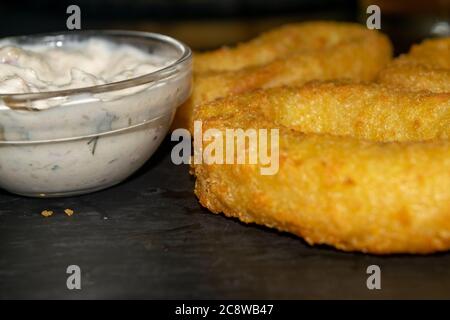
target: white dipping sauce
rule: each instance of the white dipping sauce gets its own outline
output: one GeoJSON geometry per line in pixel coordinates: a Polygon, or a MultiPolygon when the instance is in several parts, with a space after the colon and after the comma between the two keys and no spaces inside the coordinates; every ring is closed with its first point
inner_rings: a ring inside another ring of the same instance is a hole
{"type": "Polygon", "coordinates": [[[88,87],[130,79],[158,70],[172,62],[162,57],[148,54],[134,47],[127,45],[116,45],[101,39],[93,39],[82,42],[75,42],[63,47],[40,45],[28,45],[19,47],[8,41],[0,41],[0,94],[41,92],[88,87]]]}
{"type": "MultiPolygon", "coordinates": [[[[113,185],[123,180],[143,165],[158,147],[168,130],[177,107],[189,97],[191,86],[191,65],[190,58],[176,74],[155,82],[103,93],[64,96],[59,99],[45,99],[32,102],[33,107],[42,111],[19,111],[10,108],[0,99],[0,186],[12,192],[32,196],[60,196],[86,193],[113,185]]],[[[43,92],[88,87],[134,78],[155,71],[173,63],[177,58],[173,53],[166,56],[150,54],[128,45],[117,45],[101,39],[93,39],[76,43],[64,43],[63,47],[39,45],[18,46],[5,41],[0,41],[0,94],[43,92]]]]}

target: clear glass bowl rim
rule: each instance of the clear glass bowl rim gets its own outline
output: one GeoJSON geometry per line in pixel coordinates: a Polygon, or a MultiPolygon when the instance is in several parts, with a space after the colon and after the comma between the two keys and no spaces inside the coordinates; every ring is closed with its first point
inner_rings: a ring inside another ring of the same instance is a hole
{"type": "Polygon", "coordinates": [[[87,37],[85,38],[106,36],[113,37],[131,37],[156,40],[170,45],[181,51],[180,57],[170,64],[165,67],[144,75],[129,79],[95,86],[91,86],[73,89],[68,89],[42,92],[32,93],[26,93],[0,94],[0,99],[4,100],[8,100],[28,102],[36,100],[40,100],[57,97],[81,94],[86,93],[101,93],[124,89],[161,80],[174,73],[178,72],[177,67],[181,64],[191,59],[192,55],[191,49],[183,43],[169,36],[157,33],[141,31],[115,30],[79,30],[75,31],[71,31],[44,33],[29,35],[7,37],[1,38],[1,40],[24,41],[30,38],[40,38],[57,41],[63,39],[68,36],[79,35],[87,37]]]}

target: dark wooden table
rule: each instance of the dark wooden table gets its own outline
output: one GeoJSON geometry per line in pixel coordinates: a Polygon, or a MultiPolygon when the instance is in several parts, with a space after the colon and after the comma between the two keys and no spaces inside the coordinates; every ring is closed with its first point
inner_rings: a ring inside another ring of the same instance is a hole
{"type": "Polygon", "coordinates": [[[379,257],[360,254],[343,253],[327,247],[310,247],[302,240],[293,236],[253,225],[246,225],[234,220],[212,214],[200,207],[193,193],[194,182],[186,166],[174,166],[170,161],[170,142],[166,141],[144,168],[122,184],[104,191],[79,197],[52,199],[31,199],[0,192],[0,298],[242,298],[296,299],[317,298],[450,298],[450,253],[427,256],[401,256],[379,257]],[[373,264],[381,267],[381,290],[368,290],[366,286],[366,267],[373,264]],[[66,267],[77,264],[81,269],[81,290],[68,290],[66,286],[66,267]],[[55,215],[49,218],[41,217],[40,212],[45,209],[55,210],[55,215]],[[75,214],[69,218],[61,212],[66,208],[74,208],[75,214]]]}

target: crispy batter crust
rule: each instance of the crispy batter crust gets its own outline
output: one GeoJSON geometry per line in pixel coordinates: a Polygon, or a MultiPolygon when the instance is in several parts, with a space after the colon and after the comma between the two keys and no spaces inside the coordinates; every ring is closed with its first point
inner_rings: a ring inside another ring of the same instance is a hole
{"type": "Polygon", "coordinates": [[[396,58],[388,67],[381,72],[378,78],[379,82],[394,86],[405,88],[409,90],[427,90],[435,92],[450,92],[450,37],[445,38],[429,39],[418,45],[414,45],[409,53],[396,58]]]}
{"type": "Polygon", "coordinates": [[[173,128],[191,128],[193,111],[197,105],[232,94],[238,94],[260,88],[269,88],[289,84],[298,85],[314,80],[350,79],[356,81],[365,81],[372,80],[377,74],[391,59],[391,45],[387,37],[375,31],[370,30],[358,24],[329,22],[309,22],[284,26],[264,34],[246,43],[241,44],[233,48],[224,48],[211,52],[195,54],[194,59],[194,88],[191,98],[182,106],[178,110],[174,123],[173,128]]]}
{"type": "Polygon", "coordinates": [[[216,213],[220,212],[248,223],[253,222],[296,234],[304,238],[309,244],[327,244],[346,251],[359,251],[379,254],[398,253],[427,253],[450,249],[450,93],[410,92],[374,84],[367,85],[349,84],[317,83],[298,88],[276,88],[249,93],[214,101],[195,110],[195,119],[203,119],[203,129],[214,128],[280,128],[280,166],[277,175],[265,176],[260,174],[259,165],[194,165],[193,171],[197,178],[195,191],[202,205],[216,213]]]}

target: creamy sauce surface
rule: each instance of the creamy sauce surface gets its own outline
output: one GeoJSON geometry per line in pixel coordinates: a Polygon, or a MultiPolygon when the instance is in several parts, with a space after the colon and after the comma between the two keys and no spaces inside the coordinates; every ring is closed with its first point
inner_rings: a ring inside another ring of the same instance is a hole
{"type": "Polygon", "coordinates": [[[115,82],[133,78],[153,72],[173,62],[163,57],[149,54],[130,45],[120,45],[98,38],[94,38],[85,41],[64,43],[62,47],[44,45],[18,45],[7,40],[0,41],[0,94],[27,93],[41,92],[88,87],[115,82]]]}

